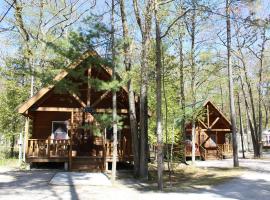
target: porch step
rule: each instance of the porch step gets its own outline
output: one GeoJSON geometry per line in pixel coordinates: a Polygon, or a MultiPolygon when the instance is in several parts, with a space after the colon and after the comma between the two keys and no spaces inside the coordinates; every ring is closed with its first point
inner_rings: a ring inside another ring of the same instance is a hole
{"type": "Polygon", "coordinates": [[[86,171],[97,172],[104,171],[104,161],[103,157],[95,157],[83,156],[79,156],[81,157],[76,157],[72,158],[71,169],[73,171],[86,171]]]}
{"type": "Polygon", "coordinates": [[[207,150],[206,159],[207,160],[214,160],[218,159],[217,152],[216,150],[207,150]]]}

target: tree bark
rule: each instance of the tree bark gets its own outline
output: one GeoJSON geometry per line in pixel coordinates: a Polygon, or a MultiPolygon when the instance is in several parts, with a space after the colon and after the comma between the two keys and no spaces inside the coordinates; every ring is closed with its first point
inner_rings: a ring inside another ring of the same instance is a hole
{"type": "Polygon", "coordinates": [[[144,179],[148,179],[148,157],[149,153],[148,146],[148,102],[147,98],[148,90],[148,60],[147,58],[150,39],[150,35],[152,18],[152,14],[153,0],[148,0],[146,4],[145,18],[143,24],[139,11],[139,9],[137,0],[133,0],[133,7],[137,23],[140,29],[141,34],[142,38],[141,63],[141,69],[140,76],[141,80],[140,95],[140,178],[144,179]]]}
{"type": "MultiPolygon", "coordinates": [[[[116,178],[116,174],[117,154],[117,114],[117,105],[116,90],[114,87],[112,90],[112,105],[113,111],[112,110],[113,135],[113,149],[112,168],[112,182],[114,183],[116,178]]],[[[111,39],[112,57],[112,78],[114,82],[116,80],[115,71],[115,43],[114,34],[115,30],[114,25],[114,0],[112,0],[111,3],[112,7],[111,8],[111,39]]]]}
{"type": "Polygon", "coordinates": [[[245,158],[244,142],[243,141],[243,129],[242,118],[241,107],[240,100],[240,96],[238,92],[238,103],[239,115],[239,119],[240,133],[241,141],[242,153],[242,157],[245,158]]]}
{"type": "Polygon", "coordinates": [[[240,77],[241,87],[244,98],[246,110],[248,122],[249,128],[250,128],[251,136],[253,147],[254,153],[254,157],[257,153],[257,139],[255,134],[256,134],[253,126],[251,117],[250,110],[247,99],[245,91],[243,82],[242,77],[241,75],[240,77]]]}
{"type": "MultiPolygon", "coordinates": [[[[139,150],[138,131],[138,127],[136,113],[135,97],[134,94],[132,81],[130,78],[127,84],[128,89],[129,109],[130,128],[132,140],[132,149],[134,157],[134,176],[137,177],[139,176],[139,150]]],[[[120,6],[122,25],[123,32],[124,46],[124,61],[125,67],[127,72],[130,72],[132,64],[131,61],[131,54],[130,49],[129,34],[126,16],[125,9],[125,4],[124,0],[120,0],[120,6]]]]}
{"type": "Polygon", "coordinates": [[[163,162],[163,142],[162,121],[162,82],[161,75],[162,71],[161,46],[160,22],[159,20],[158,13],[158,2],[155,0],[155,13],[154,11],[155,17],[155,22],[156,42],[156,117],[157,137],[157,163],[158,183],[158,188],[161,192],[163,189],[163,167],[164,169],[163,162]]]}
{"type": "Polygon", "coordinates": [[[195,164],[195,154],[196,148],[195,150],[196,138],[196,115],[195,117],[196,110],[195,104],[196,106],[196,94],[195,89],[196,91],[195,84],[196,75],[195,68],[195,41],[196,23],[196,6],[194,1],[192,1],[193,7],[193,13],[191,19],[191,51],[190,55],[191,65],[191,89],[192,107],[192,164],[195,164]]]}
{"type": "Polygon", "coordinates": [[[259,157],[262,157],[262,147],[263,149],[262,138],[263,125],[262,118],[263,118],[262,113],[263,100],[262,96],[263,96],[262,92],[263,76],[262,78],[263,73],[263,69],[264,55],[266,40],[267,42],[266,35],[266,30],[265,26],[263,29],[262,36],[261,36],[263,41],[262,41],[259,60],[260,61],[259,70],[259,75],[258,73],[259,79],[258,89],[259,101],[258,110],[259,120],[258,137],[258,149],[259,157]]]}
{"type": "Polygon", "coordinates": [[[183,138],[179,140],[180,144],[179,145],[183,147],[182,152],[183,150],[183,156],[182,160],[184,163],[186,162],[185,147],[186,134],[185,131],[186,118],[185,107],[185,89],[184,70],[184,64],[183,45],[183,31],[181,30],[183,27],[181,22],[179,33],[179,61],[180,81],[180,102],[179,100],[181,111],[182,116],[181,125],[181,138],[183,138]]]}
{"type": "Polygon", "coordinates": [[[10,150],[10,157],[13,158],[14,157],[14,153],[15,141],[15,137],[14,132],[11,137],[10,150]]]}
{"type": "Polygon", "coordinates": [[[229,94],[230,106],[231,120],[232,130],[233,150],[233,163],[234,167],[239,167],[238,154],[237,138],[236,133],[236,116],[234,100],[234,90],[233,77],[231,62],[231,36],[230,17],[230,0],[226,0],[226,11],[227,39],[227,65],[228,69],[229,89],[229,94]]]}

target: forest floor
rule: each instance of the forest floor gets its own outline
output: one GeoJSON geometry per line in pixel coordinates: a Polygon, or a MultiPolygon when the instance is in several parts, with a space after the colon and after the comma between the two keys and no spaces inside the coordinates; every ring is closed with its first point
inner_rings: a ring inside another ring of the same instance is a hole
{"type": "MultiPolygon", "coordinates": [[[[127,200],[154,199],[154,200],[167,198],[190,199],[238,199],[242,200],[255,199],[269,199],[270,193],[270,159],[266,158],[261,160],[249,159],[240,159],[240,164],[241,168],[236,170],[232,170],[232,160],[204,161],[196,161],[196,168],[191,167],[188,175],[187,170],[182,169],[177,171],[178,175],[174,177],[174,182],[171,188],[167,181],[164,192],[156,192],[156,183],[150,180],[149,182],[142,182],[133,179],[125,172],[119,173],[119,178],[114,186],[82,186],[76,185],[70,186],[64,185],[57,186],[48,184],[58,171],[46,170],[40,170],[22,171],[0,167],[0,199],[78,199],[104,199],[108,200],[112,199],[117,200],[123,199],[127,200]],[[203,182],[200,176],[207,180],[203,182]],[[183,180],[176,181],[182,176],[183,180]],[[218,172],[223,175],[217,175],[218,172]],[[220,176],[223,178],[218,178],[220,176]]],[[[150,179],[154,177],[150,171],[150,179]]]]}

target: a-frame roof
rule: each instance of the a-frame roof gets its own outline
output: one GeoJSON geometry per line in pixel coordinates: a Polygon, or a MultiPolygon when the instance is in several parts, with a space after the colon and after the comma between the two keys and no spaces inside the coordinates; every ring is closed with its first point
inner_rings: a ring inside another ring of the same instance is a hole
{"type": "MultiPolygon", "coordinates": [[[[54,79],[55,82],[58,82],[65,78],[68,74],[68,71],[75,69],[81,64],[88,58],[93,57],[99,57],[99,55],[93,50],[89,50],[85,52],[80,56],[73,62],[64,70],[61,71],[54,79]]],[[[32,106],[48,93],[56,86],[54,85],[50,85],[48,86],[43,88],[38,91],[35,95],[30,98],[25,102],[21,105],[19,106],[18,111],[19,113],[24,114],[28,111],[28,109],[32,106]]],[[[112,71],[110,68],[103,65],[100,66],[105,70],[108,75],[112,76],[112,71]]],[[[127,93],[127,89],[124,87],[121,88],[127,93]]]]}
{"type": "MultiPolygon", "coordinates": [[[[201,117],[197,121],[196,126],[200,129],[207,131],[216,131],[222,133],[231,132],[231,123],[228,119],[222,112],[212,101],[208,100],[201,106],[203,109],[203,113],[201,117]]],[[[186,126],[186,131],[190,131],[191,129],[191,123],[188,123],[186,126]]]]}
{"type": "Polygon", "coordinates": [[[207,105],[211,105],[216,111],[217,112],[219,113],[226,122],[227,123],[228,123],[230,127],[231,125],[230,119],[229,121],[228,119],[223,113],[212,101],[208,100],[204,103],[204,107],[207,108],[207,105]]]}

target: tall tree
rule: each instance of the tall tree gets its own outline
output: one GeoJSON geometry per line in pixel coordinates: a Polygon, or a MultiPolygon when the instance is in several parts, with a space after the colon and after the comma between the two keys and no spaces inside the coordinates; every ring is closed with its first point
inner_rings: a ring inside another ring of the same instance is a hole
{"type": "Polygon", "coordinates": [[[233,76],[231,62],[231,30],[230,17],[231,19],[230,12],[230,6],[231,2],[230,0],[226,0],[226,22],[227,28],[226,26],[227,34],[227,66],[228,70],[229,90],[230,110],[231,121],[232,129],[233,150],[233,163],[234,167],[239,167],[238,154],[237,138],[236,133],[236,113],[235,108],[234,93],[234,89],[233,76]]]}
{"type": "MultiPolygon", "coordinates": [[[[131,79],[130,77],[127,83],[128,90],[129,108],[130,129],[131,133],[132,141],[132,149],[134,157],[134,173],[135,177],[139,177],[139,171],[140,167],[139,162],[139,148],[138,127],[136,113],[135,101],[135,97],[133,89],[133,83],[131,79]]],[[[126,14],[125,9],[125,2],[124,0],[120,0],[120,7],[122,24],[123,36],[124,44],[123,48],[124,52],[124,62],[126,70],[126,72],[130,72],[132,67],[131,54],[131,42],[129,37],[129,33],[126,14]]]]}
{"type": "Polygon", "coordinates": [[[142,45],[141,50],[141,65],[140,76],[141,80],[140,87],[140,176],[143,180],[148,178],[148,151],[149,153],[148,146],[148,100],[147,96],[148,92],[148,73],[149,75],[148,58],[147,60],[150,38],[152,20],[153,4],[153,0],[147,0],[145,3],[145,7],[143,11],[143,15],[144,19],[143,20],[141,15],[137,0],[133,0],[133,7],[137,23],[139,27],[142,39],[141,44],[142,45]]]}
{"type": "MultiPolygon", "coordinates": [[[[113,132],[113,149],[112,168],[112,181],[114,182],[116,178],[116,173],[117,155],[117,112],[117,103],[116,88],[113,88],[112,91],[112,110],[113,108],[112,114],[113,132]]],[[[114,17],[114,13],[115,5],[114,0],[112,0],[111,3],[111,43],[112,61],[112,78],[114,82],[116,80],[115,69],[115,54],[116,56],[115,49],[115,32],[114,17]]]]}
{"type": "Polygon", "coordinates": [[[154,13],[155,26],[156,38],[156,119],[157,139],[157,162],[158,182],[158,188],[159,190],[163,190],[163,170],[164,166],[163,161],[163,142],[162,121],[162,77],[162,66],[161,49],[162,43],[161,38],[160,25],[159,12],[158,14],[159,8],[159,4],[157,0],[155,0],[154,3],[155,10],[154,13]]]}

